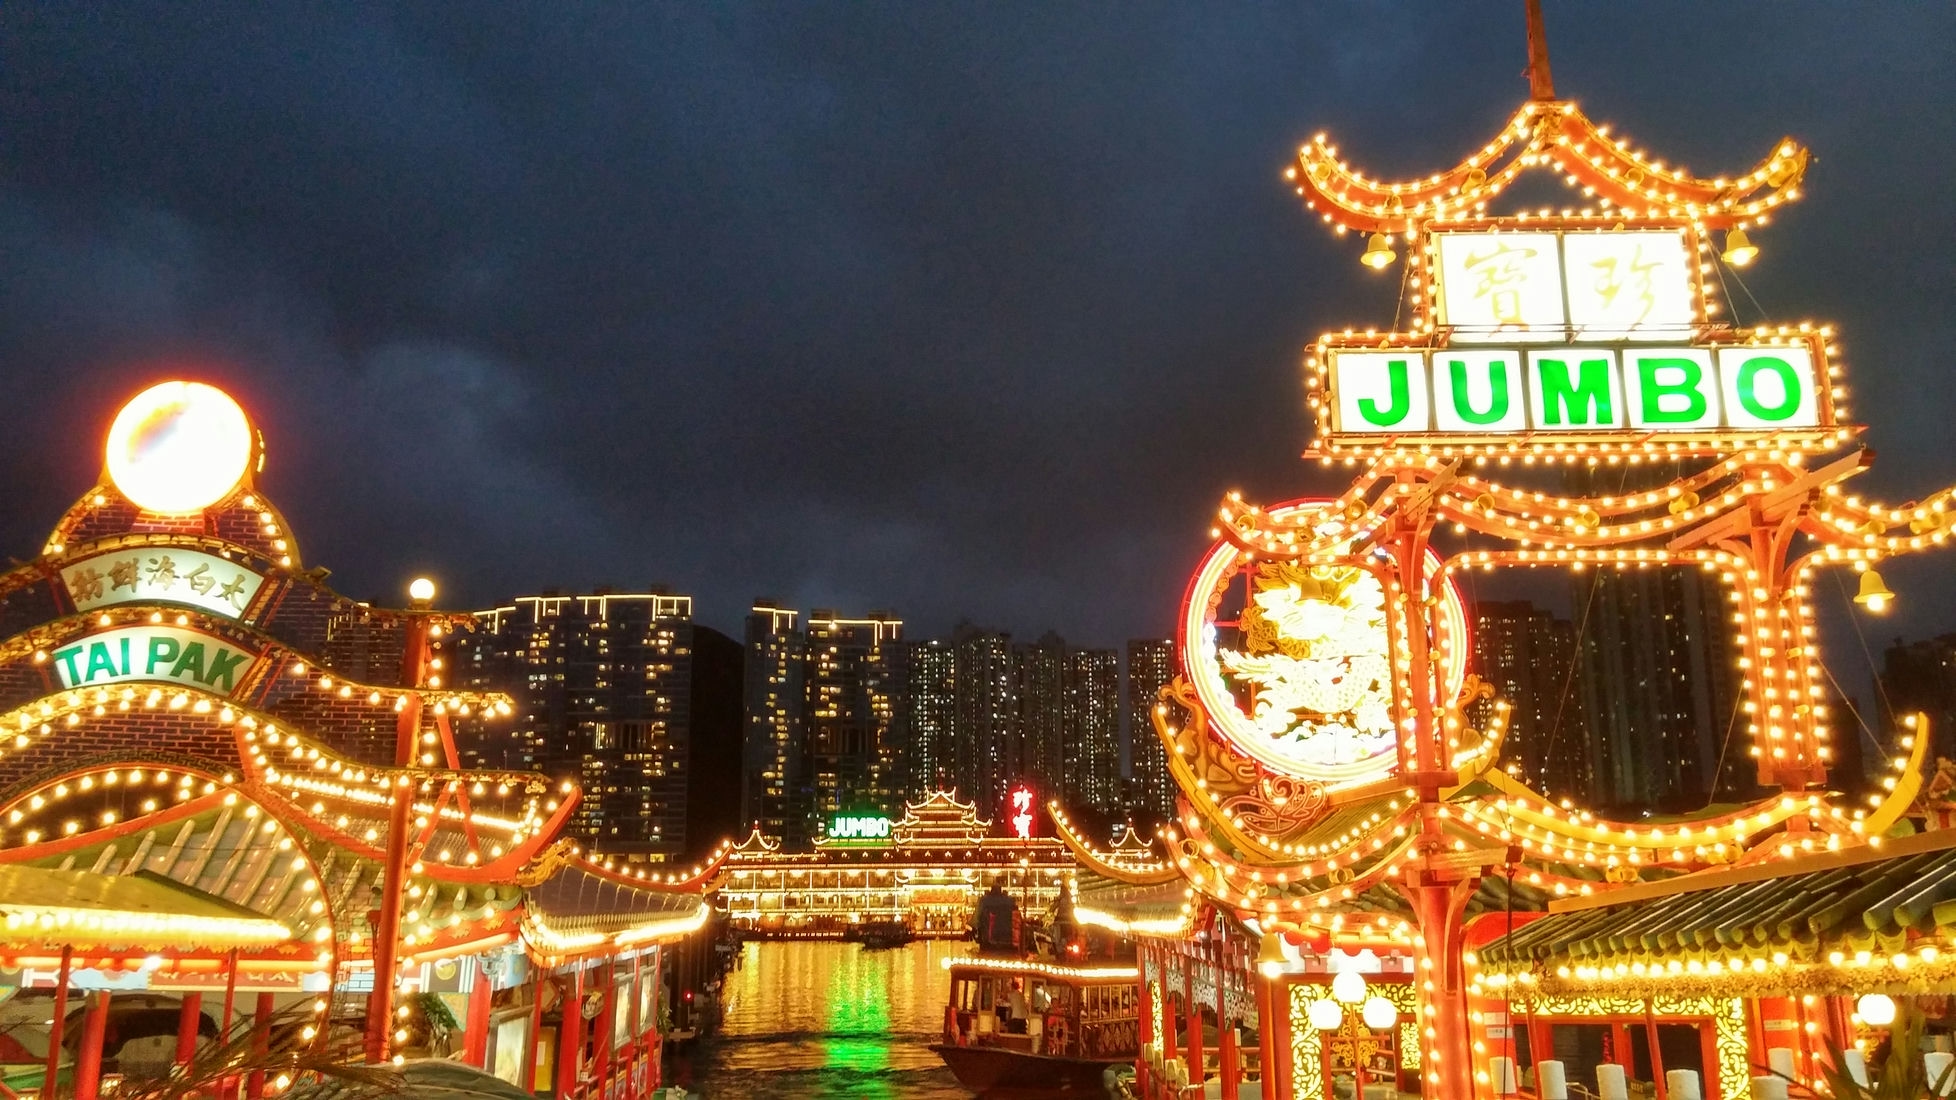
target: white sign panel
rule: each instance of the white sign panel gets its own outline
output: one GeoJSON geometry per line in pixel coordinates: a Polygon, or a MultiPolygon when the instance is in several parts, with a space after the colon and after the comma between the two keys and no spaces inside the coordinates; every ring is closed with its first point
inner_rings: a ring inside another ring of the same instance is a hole
{"type": "Polygon", "coordinates": [[[1518,431],[1527,427],[1527,410],[1521,373],[1522,353],[1512,350],[1449,350],[1432,356],[1435,425],[1439,431],[1452,433],[1518,431]]]}
{"type": "Polygon", "coordinates": [[[1693,323],[1693,283],[1683,230],[1564,234],[1562,239],[1564,280],[1573,338],[1582,342],[1629,339],[1642,332],[1647,339],[1664,339],[1657,330],[1670,330],[1671,339],[1688,332],[1693,323]]]}
{"type": "Polygon", "coordinates": [[[1684,230],[1549,233],[1435,232],[1431,238],[1438,265],[1437,323],[1451,328],[1454,344],[1571,341],[1590,343],[1635,339],[1662,341],[1686,337],[1695,323],[1693,262],[1684,230]]]}
{"type": "Polygon", "coordinates": [[[1721,426],[1722,397],[1709,350],[1685,348],[1681,349],[1639,349],[1622,353],[1623,375],[1631,426],[1661,431],[1707,429],[1721,426]]]}
{"type": "Polygon", "coordinates": [[[99,553],[61,567],[61,578],[78,611],[84,612],[107,606],[135,602],[159,602],[185,605],[233,619],[241,617],[263,584],[264,577],[236,562],[201,552],[165,547],[152,547],[99,553]]]}
{"type": "Polygon", "coordinates": [[[1540,431],[1595,431],[1628,428],[1627,408],[1622,390],[1618,354],[1609,349],[1560,349],[1529,352],[1528,369],[1530,424],[1540,431]]]}
{"type": "Polygon", "coordinates": [[[256,655],[234,643],[200,631],[160,625],[145,625],[107,630],[54,650],[50,655],[62,687],[69,689],[129,681],[157,681],[201,688],[221,694],[230,694],[238,687],[244,672],[249,669],[256,655]]]}
{"type": "Polygon", "coordinates": [[[1428,390],[1424,358],[1417,352],[1371,353],[1368,352],[1339,353],[1334,357],[1339,423],[1343,425],[1363,425],[1348,430],[1391,432],[1414,432],[1426,430],[1429,423],[1428,390]]]}
{"type": "Polygon", "coordinates": [[[1802,347],[1774,349],[1773,354],[1748,354],[1736,349],[1721,349],[1717,352],[1726,422],[1739,427],[1770,427],[1783,421],[1808,422],[1818,418],[1818,394],[1816,386],[1808,382],[1816,376],[1809,348],[1802,347]]]}
{"type": "Polygon", "coordinates": [[[1624,430],[1641,433],[1794,430],[1821,427],[1820,376],[1809,347],[1793,345],[1711,349],[1702,347],[1612,348],[1581,347],[1330,352],[1334,431],[1340,434],[1498,436],[1523,432],[1602,432],[1624,430]]]}
{"type": "Polygon", "coordinates": [[[1440,272],[1439,301],[1441,325],[1453,327],[1455,342],[1502,342],[1564,339],[1565,319],[1559,237],[1552,233],[1461,233],[1435,233],[1440,272]]]}

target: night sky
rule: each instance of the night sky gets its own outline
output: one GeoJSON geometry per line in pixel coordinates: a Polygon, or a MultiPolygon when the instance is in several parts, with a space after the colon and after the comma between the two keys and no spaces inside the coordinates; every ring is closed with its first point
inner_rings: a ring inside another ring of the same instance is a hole
{"type": "MultiPolygon", "coordinates": [[[[1296,457],[1308,440],[1299,361],[1319,330],[1391,323],[1398,272],[1372,273],[1281,182],[1296,145],[1323,129],[1360,168],[1391,178],[1442,170],[1491,137],[1526,95],[1521,3],[1348,4],[906,3],[561,5],[0,5],[0,366],[8,391],[0,550],[26,559],[99,467],[101,436],[119,403],[148,383],[181,373],[224,385],[250,410],[269,440],[265,492],[285,510],[307,558],[351,596],[393,603],[418,572],[439,578],[444,606],[475,606],[548,587],[664,585],[697,596],[700,620],[730,630],[756,594],[849,611],[890,608],[928,635],[964,617],[1029,637],[1049,627],[1085,644],[1167,632],[1223,491],[1274,501],[1341,485],[1296,457]]],[[[1842,328],[1851,404],[1881,457],[1861,488],[1898,503],[1956,480],[1951,188],[1956,185],[1956,5],[1550,3],[1547,14],[1558,91],[1669,163],[1736,176],[1791,133],[1815,149],[1804,200],[1755,237],[1764,252],[1745,278],[1773,320],[1828,319],[1842,328]]],[[[1871,642],[1956,629],[1956,550],[1883,570],[1904,601],[1871,642]]]]}

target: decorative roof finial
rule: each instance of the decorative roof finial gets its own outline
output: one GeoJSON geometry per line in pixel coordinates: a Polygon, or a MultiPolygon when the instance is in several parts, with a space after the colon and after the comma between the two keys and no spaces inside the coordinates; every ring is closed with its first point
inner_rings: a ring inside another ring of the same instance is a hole
{"type": "Polygon", "coordinates": [[[1527,73],[1530,85],[1530,99],[1538,101],[1551,101],[1556,99],[1551,74],[1547,43],[1540,4],[1540,0],[1526,0],[1526,10],[1528,61],[1527,73]]]}

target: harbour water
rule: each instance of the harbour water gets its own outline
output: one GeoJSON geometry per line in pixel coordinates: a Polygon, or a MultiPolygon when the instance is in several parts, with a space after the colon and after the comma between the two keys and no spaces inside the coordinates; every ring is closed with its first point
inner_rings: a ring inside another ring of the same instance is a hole
{"type": "Polygon", "coordinates": [[[940,1036],[949,980],[941,960],[970,951],[968,942],[922,941],[894,950],[869,951],[856,944],[827,941],[746,943],[738,966],[726,979],[724,1026],[720,1034],[699,1044],[676,1070],[679,1079],[671,1081],[712,1100],[972,1100],[927,1046],[940,1036]]]}

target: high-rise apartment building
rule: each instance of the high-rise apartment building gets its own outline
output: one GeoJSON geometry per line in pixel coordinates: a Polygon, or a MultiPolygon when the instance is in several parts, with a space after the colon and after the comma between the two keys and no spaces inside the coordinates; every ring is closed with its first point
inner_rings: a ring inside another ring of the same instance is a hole
{"type": "Polygon", "coordinates": [[[1056,788],[1069,806],[1087,806],[1111,816],[1121,808],[1119,729],[1121,708],[1119,652],[1111,649],[1070,649],[1066,654],[1064,693],[1064,744],[1056,788]]]}
{"type": "Polygon", "coordinates": [[[1736,646],[1728,601],[1716,575],[1694,569],[1656,568],[1644,570],[1595,570],[1576,575],[1578,672],[1593,780],[1589,803],[1620,810],[1682,811],[1750,796],[1754,787],[1745,715],[1740,712],[1736,646]]]}
{"type": "Polygon", "coordinates": [[[1012,645],[1016,718],[1007,737],[1004,768],[1011,783],[1030,782],[1043,797],[1068,795],[1065,779],[1070,766],[1067,717],[1068,687],[1068,651],[1063,639],[1049,630],[1035,642],[1012,645]]]}
{"type": "Polygon", "coordinates": [[[982,807],[1001,807],[1012,782],[1018,712],[1015,672],[1010,635],[961,624],[953,633],[955,700],[953,773],[964,796],[982,807]]]}
{"type": "MultiPolygon", "coordinates": [[[[1595,782],[1584,743],[1588,736],[1582,710],[1582,694],[1575,682],[1575,626],[1524,600],[1476,602],[1469,610],[1472,627],[1472,672],[1480,676],[1509,707],[1504,756],[1518,765],[1522,778],[1536,789],[1554,796],[1586,796],[1595,782]]],[[[1481,699],[1467,709],[1476,728],[1487,729],[1495,709],[1494,700],[1481,699]]]]}
{"type": "Polygon", "coordinates": [[[676,859],[685,849],[692,724],[694,626],[690,596],[598,592],[587,595],[548,594],[516,598],[510,605],[479,613],[479,630],[456,641],[457,673],[468,684],[509,692],[516,704],[506,729],[486,734],[471,746],[472,761],[490,767],[540,771],[555,778],[576,778],[584,792],[571,828],[600,850],[650,860],[676,859]]]}
{"type": "Polygon", "coordinates": [[[801,788],[804,733],[806,644],[797,613],[764,599],[755,603],[746,621],[744,640],[744,731],[741,808],[742,821],[768,835],[806,843],[807,801],[801,788]]]}
{"type": "Polygon", "coordinates": [[[1130,809],[1142,815],[1164,815],[1173,812],[1176,786],[1168,771],[1165,752],[1151,719],[1161,689],[1173,680],[1176,674],[1175,646],[1170,639],[1133,639],[1127,643],[1127,704],[1128,788],[1130,809]]]}
{"type": "Polygon", "coordinates": [[[953,644],[937,640],[924,640],[906,644],[905,678],[899,713],[900,738],[906,754],[903,789],[905,801],[921,801],[931,790],[971,789],[958,770],[956,650],[953,644]]]}
{"type": "MultiPolygon", "coordinates": [[[[1756,790],[1746,716],[1741,711],[1733,608],[1717,573],[1683,566],[1631,569],[1597,569],[1574,573],[1571,606],[1577,641],[1576,658],[1593,780],[1588,803],[1620,812],[1695,810],[1713,801],[1744,800],[1756,790]]],[[[1564,474],[1567,490],[1585,497],[1619,496],[1662,486],[1694,471],[1681,462],[1635,466],[1574,467],[1564,474]]]]}
{"type": "Polygon", "coordinates": [[[810,613],[805,634],[806,653],[803,767],[815,822],[825,822],[837,814],[864,811],[888,815],[897,811],[902,757],[895,723],[902,680],[901,622],[883,611],[858,619],[840,617],[832,610],[817,609],[810,613]]]}

